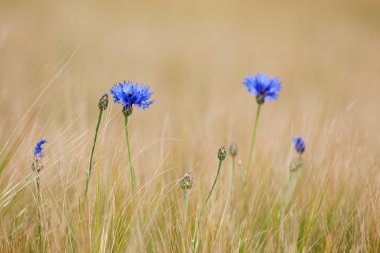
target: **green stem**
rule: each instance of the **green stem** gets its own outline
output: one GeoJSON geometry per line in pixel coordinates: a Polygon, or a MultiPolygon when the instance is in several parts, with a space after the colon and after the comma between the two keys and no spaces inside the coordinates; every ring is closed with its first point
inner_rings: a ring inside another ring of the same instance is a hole
{"type": "Polygon", "coordinates": [[[135,207],[136,201],[135,184],[135,173],[132,162],[131,154],[131,150],[129,141],[128,126],[128,117],[125,117],[125,127],[126,139],[128,150],[128,154],[129,162],[131,177],[131,184],[133,199],[133,204],[135,207]]]}
{"type": "Polygon", "coordinates": [[[248,160],[245,172],[243,184],[244,186],[247,184],[247,180],[251,164],[253,152],[255,142],[256,138],[256,134],[258,125],[259,118],[261,110],[261,105],[258,105],[257,111],[256,114],[255,121],[252,132],[251,142],[249,151],[248,160]]]}
{"type": "Polygon", "coordinates": [[[187,220],[188,212],[188,208],[189,194],[189,190],[184,190],[184,211],[185,221],[187,220]]]}
{"type": "Polygon", "coordinates": [[[230,190],[230,194],[232,194],[234,189],[234,185],[233,184],[234,180],[235,168],[235,156],[233,156],[231,162],[231,175],[230,190]]]}
{"type": "Polygon", "coordinates": [[[300,158],[299,156],[294,164],[292,163],[290,167],[290,173],[289,177],[288,182],[285,189],[285,193],[281,209],[280,214],[279,222],[281,223],[285,214],[285,213],[289,206],[294,195],[295,191],[295,189],[299,180],[300,174],[300,168],[301,170],[303,164],[301,156],[300,158]]]}
{"type": "Polygon", "coordinates": [[[42,231],[42,225],[41,208],[42,203],[41,200],[40,184],[40,180],[39,173],[36,178],[37,193],[38,209],[38,218],[39,222],[38,227],[38,244],[40,251],[40,252],[44,252],[43,248],[42,231]]]}
{"type": "Polygon", "coordinates": [[[197,248],[198,244],[198,238],[200,223],[201,218],[205,207],[207,203],[210,198],[220,174],[221,167],[223,162],[223,160],[219,160],[219,163],[216,177],[215,178],[211,189],[201,209],[197,224],[194,238],[192,241],[193,244],[192,251],[195,252],[197,248]]]}
{"type": "Polygon", "coordinates": [[[84,200],[82,206],[84,206],[86,202],[87,198],[88,189],[89,185],[89,182],[93,166],[94,165],[93,158],[94,153],[97,139],[99,129],[102,117],[103,111],[104,110],[100,109],[99,112],[98,120],[95,133],[92,149],[90,157],[90,160],[88,172],[86,178],[86,183],[84,200]]]}

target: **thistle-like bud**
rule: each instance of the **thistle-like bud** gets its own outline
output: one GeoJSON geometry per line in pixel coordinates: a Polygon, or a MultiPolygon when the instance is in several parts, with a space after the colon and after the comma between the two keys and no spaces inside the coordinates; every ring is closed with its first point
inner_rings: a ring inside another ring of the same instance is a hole
{"type": "Polygon", "coordinates": [[[229,151],[231,156],[234,157],[238,154],[238,148],[236,142],[232,142],[230,145],[229,151]]]}
{"type": "Polygon", "coordinates": [[[193,183],[193,179],[191,171],[187,173],[186,173],[184,177],[182,178],[180,182],[180,186],[184,191],[186,190],[190,190],[192,187],[193,183]]]}
{"type": "Polygon", "coordinates": [[[98,108],[101,110],[105,110],[108,106],[108,95],[107,93],[103,95],[100,99],[98,104],[98,108]]]}
{"type": "Polygon", "coordinates": [[[218,151],[218,158],[221,162],[222,161],[225,159],[226,155],[226,151],[224,147],[222,146],[218,151]]]}
{"type": "Polygon", "coordinates": [[[133,111],[133,109],[132,105],[128,105],[130,106],[124,106],[122,111],[125,117],[127,117],[131,115],[133,111]]]}

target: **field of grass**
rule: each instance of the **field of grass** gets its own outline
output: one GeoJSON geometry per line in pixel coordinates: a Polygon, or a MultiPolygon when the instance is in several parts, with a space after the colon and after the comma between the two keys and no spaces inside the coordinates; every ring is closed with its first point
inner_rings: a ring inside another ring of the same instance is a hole
{"type": "Polygon", "coordinates": [[[140,1],[37,1],[1,0],[0,9],[0,252],[343,252],[380,252],[380,4],[377,0],[270,1],[154,1],[147,3],[140,1]],[[154,102],[148,110],[135,109],[129,119],[129,137],[136,176],[136,205],[133,204],[128,156],[121,106],[110,101],[100,125],[87,201],[82,208],[85,183],[98,115],[98,100],[116,84],[125,80],[149,84],[154,102]],[[257,105],[255,99],[242,84],[245,76],[261,72],[278,77],[283,86],[278,100],[265,103],[262,108],[250,173],[245,187],[243,181],[257,105]],[[281,212],[288,187],[289,166],[297,155],[293,147],[292,138],[299,135],[305,139],[306,147],[298,182],[281,219],[281,212]],[[227,154],[214,190],[200,218],[201,208],[212,186],[218,167],[217,150],[224,145],[227,149],[233,140],[238,146],[235,174],[231,179],[231,156],[227,154]],[[179,181],[190,169],[195,180],[189,194],[188,218],[184,216],[183,194],[179,181]],[[43,160],[44,167],[39,174],[32,170],[34,145],[42,138],[47,138],[43,160]],[[192,240],[198,230],[198,246],[192,250],[192,240]],[[40,195],[35,185],[39,177],[40,195]]]}

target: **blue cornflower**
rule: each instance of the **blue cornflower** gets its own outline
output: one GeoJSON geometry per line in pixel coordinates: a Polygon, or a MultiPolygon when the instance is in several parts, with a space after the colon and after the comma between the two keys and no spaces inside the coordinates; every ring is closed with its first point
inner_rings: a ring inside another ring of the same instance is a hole
{"type": "Polygon", "coordinates": [[[145,109],[149,107],[153,102],[150,98],[153,93],[149,90],[149,86],[136,83],[134,86],[131,81],[125,81],[114,86],[110,91],[114,99],[114,103],[119,103],[123,105],[123,110],[128,108],[132,109],[132,104],[140,108],[145,109]]]}
{"type": "Polygon", "coordinates": [[[34,150],[34,155],[36,159],[41,158],[45,155],[44,154],[42,146],[44,144],[47,142],[45,139],[43,139],[39,141],[36,145],[36,146],[34,150]]]}
{"type": "Polygon", "coordinates": [[[255,95],[258,104],[261,105],[265,102],[273,100],[275,100],[278,98],[279,94],[278,94],[282,87],[280,82],[278,79],[278,77],[270,78],[264,73],[260,73],[254,76],[250,75],[246,76],[246,77],[243,83],[247,88],[249,92],[255,95]]]}
{"type": "Polygon", "coordinates": [[[293,138],[293,140],[295,147],[296,152],[300,154],[304,153],[305,149],[305,144],[304,140],[300,137],[295,137],[297,138],[293,138]]]}

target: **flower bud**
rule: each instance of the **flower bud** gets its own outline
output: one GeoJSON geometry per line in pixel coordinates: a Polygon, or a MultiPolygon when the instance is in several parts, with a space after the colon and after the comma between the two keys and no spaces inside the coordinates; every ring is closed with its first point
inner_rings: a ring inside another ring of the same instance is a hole
{"type": "Polygon", "coordinates": [[[231,156],[234,157],[238,154],[238,148],[236,142],[232,142],[230,145],[229,151],[231,156]]]}
{"type": "Polygon", "coordinates": [[[101,110],[105,110],[108,106],[108,95],[107,93],[103,95],[100,99],[98,104],[98,108],[101,110]]]}
{"type": "Polygon", "coordinates": [[[192,188],[193,182],[193,178],[191,174],[191,172],[187,172],[189,173],[186,173],[184,177],[182,178],[180,182],[180,186],[182,189],[183,190],[190,190],[192,188]]]}
{"type": "Polygon", "coordinates": [[[128,105],[130,106],[124,106],[122,111],[125,117],[127,117],[131,115],[133,111],[133,109],[132,105],[128,105]]]}
{"type": "Polygon", "coordinates": [[[222,146],[218,151],[218,158],[221,162],[222,161],[225,159],[226,155],[226,151],[224,147],[222,146]]]}
{"type": "Polygon", "coordinates": [[[298,137],[300,136],[293,138],[294,146],[297,153],[301,155],[305,152],[305,146],[306,148],[305,142],[302,137],[298,137]]]}

